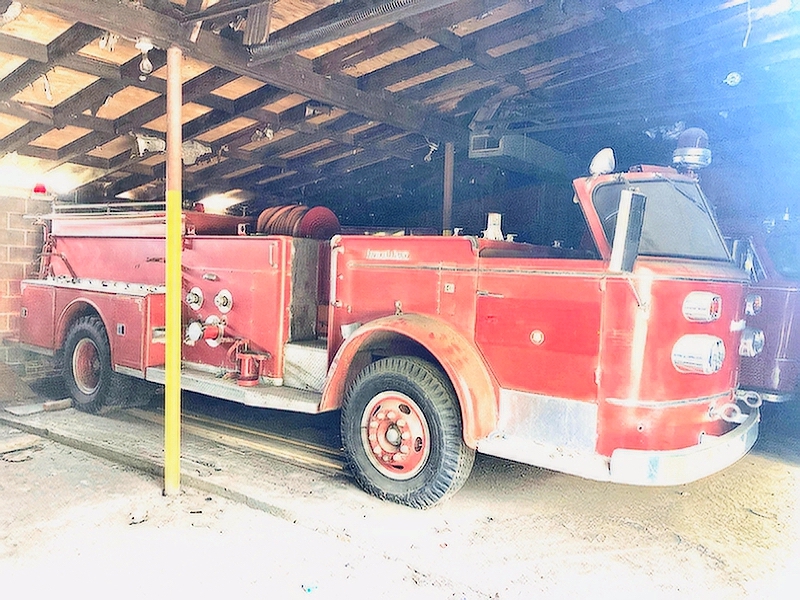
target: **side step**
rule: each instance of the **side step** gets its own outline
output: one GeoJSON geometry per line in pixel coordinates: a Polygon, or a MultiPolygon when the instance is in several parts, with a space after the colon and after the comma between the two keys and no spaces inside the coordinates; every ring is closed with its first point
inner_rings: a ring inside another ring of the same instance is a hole
{"type": "Polygon", "coordinates": [[[319,340],[286,343],[284,358],[284,386],[321,393],[324,387],[328,366],[327,340],[321,339],[319,340]]]}
{"type": "MultiPolygon", "coordinates": [[[[181,374],[181,385],[182,389],[255,407],[285,410],[309,414],[320,413],[319,406],[322,394],[288,387],[282,387],[263,385],[252,387],[239,386],[234,380],[225,379],[217,377],[213,374],[196,370],[184,365],[181,374]]],[[[149,367],[146,373],[146,380],[161,384],[165,383],[165,369],[160,367],[149,367]]]]}

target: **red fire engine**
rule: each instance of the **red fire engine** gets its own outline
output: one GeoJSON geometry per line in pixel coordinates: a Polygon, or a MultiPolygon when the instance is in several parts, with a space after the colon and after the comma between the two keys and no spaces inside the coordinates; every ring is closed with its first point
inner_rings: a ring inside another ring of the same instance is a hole
{"type": "MultiPolygon", "coordinates": [[[[476,451],[598,480],[647,485],[681,484],[709,475],[735,462],[751,448],[758,434],[759,411],[735,401],[740,346],[756,333],[745,327],[746,275],[733,263],[696,179],[669,168],[644,167],[615,175],[595,161],[592,176],[574,180],[574,201],[582,210],[586,232],[580,248],[532,245],[506,239],[494,214],[483,236],[385,236],[336,234],[336,217],[325,208],[273,207],[261,214],[248,233],[248,219],[185,212],[182,256],[184,340],[181,388],[252,406],[315,413],[340,409],[342,442],[353,473],[362,487],[379,497],[416,507],[429,507],[456,492],[468,477],[476,451]]],[[[28,348],[63,356],[65,378],[77,406],[92,413],[135,400],[139,381],[164,382],[164,213],[130,211],[118,214],[53,213],[44,248],[40,278],[23,282],[21,340],[28,348]]]]}

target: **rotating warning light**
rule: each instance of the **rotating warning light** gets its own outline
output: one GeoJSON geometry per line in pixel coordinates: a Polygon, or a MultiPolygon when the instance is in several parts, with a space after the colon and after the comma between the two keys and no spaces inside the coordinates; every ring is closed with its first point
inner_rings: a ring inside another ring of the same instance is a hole
{"type": "Polygon", "coordinates": [[[706,132],[699,128],[688,128],[678,137],[677,147],[673,154],[673,162],[675,165],[689,169],[696,169],[708,166],[711,162],[711,151],[708,147],[708,136],[706,132]]]}

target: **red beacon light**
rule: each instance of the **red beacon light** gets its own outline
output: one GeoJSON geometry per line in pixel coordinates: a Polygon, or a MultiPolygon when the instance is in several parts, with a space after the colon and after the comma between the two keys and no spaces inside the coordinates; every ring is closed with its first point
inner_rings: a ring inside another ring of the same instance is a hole
{"type": "Polygon", "coordinates": [[[711,162],[711,152],[708,146],[708,135],[703,129],[697,128],[688,128],[678,137],[677,147],[673,154],[673,162],[677,167],[692,170],[702,168],[708,166],[711,162]]]}
{"type": "Polygon", "coordinates": [[[36,183],[33,188],[33,193],[38,194],[45,194],[47,193],[47,189],[45,184],[43,183],[36,183]]]}

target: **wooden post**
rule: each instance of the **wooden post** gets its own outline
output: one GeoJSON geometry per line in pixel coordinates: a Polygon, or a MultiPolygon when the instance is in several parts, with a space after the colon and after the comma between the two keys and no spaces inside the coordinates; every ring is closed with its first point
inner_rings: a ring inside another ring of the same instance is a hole
{"type": "Polygon", "coordinates": [[[443,206],[443,235],[447,236],[452,235],[452,209],[453,191],[454,169],[454,144],[451,142],[446,142],[445,146],[444,165],[444,183],[443,206]]]}
{"type": "Polygon", "coordinates": [[[182,189],[182,87],[181,74],[182,52],[177,46],[167,49],[167,71],[166,200],[167,220],[166,243],[166,315],[165,382],[165,412],[164,495],[174,495],[180,492],[180,475],[181,345],[182,341],[181,322],[181,261],[182,241],[181,237],[182,189]]]}

